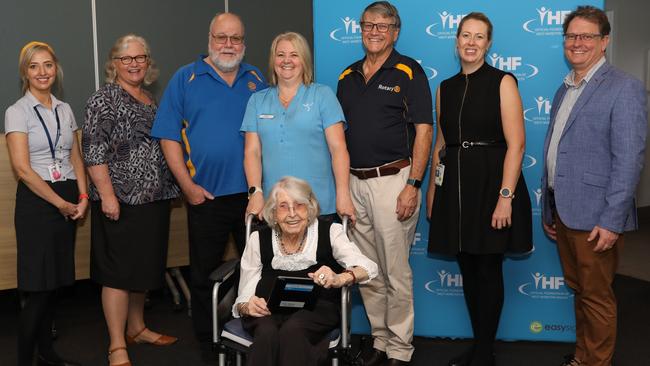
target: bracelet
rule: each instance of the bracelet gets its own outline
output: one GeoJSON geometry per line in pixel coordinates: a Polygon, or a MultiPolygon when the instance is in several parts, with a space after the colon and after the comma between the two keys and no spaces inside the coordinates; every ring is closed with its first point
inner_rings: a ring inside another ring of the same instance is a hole
{"type": "Polygon", "coordinates": [[[241,303],[239,306],[238,313],[239,311],[240,316],[248,316],[247,311],[246,312],[244,310],[245,307],[248,311],[248,303],[241,303]]]}
{"type": "Polygon", "coordinates": [[[89,199],[89,195],[86,193],[82,193],[80,194],[79,195],[78,200],[87,199],[89,199]]]}
{"type": "Polygon", "coordinates": [[[352,283],[350,284],[354,284],[358,281],[356,281],[356,277],[353,271],[348,269],[347,269],[342,272],[344,273],[349,273],[352,277],[352,283]]]}

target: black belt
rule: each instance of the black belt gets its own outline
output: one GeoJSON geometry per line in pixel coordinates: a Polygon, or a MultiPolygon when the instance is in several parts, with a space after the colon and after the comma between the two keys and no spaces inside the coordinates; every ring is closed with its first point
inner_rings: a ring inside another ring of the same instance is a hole
{"type": "Polygon", "coordinates": [[[507,145],[505,141],[496,141],[464,141],[460,143],[447,143],[444,147],[451,148],[461,147],[466,149],[472,147],[506,147],[507,145]]]}
{"type": "Polygon", "coordinates": [[[358,178],[363,180],[376,177],[394,175],[399,173],[401,169],[410,165],[410,159],[402,159],[389,164],[384,165],[379,167],[362,169],[357,169],[351,168],[350,173],[358,178]]]}

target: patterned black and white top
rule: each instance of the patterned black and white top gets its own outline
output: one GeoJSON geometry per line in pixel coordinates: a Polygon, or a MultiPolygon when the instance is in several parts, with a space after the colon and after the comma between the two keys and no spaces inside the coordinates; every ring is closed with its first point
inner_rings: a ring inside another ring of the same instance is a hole
{"type": "MultiPolygon", "coordinates": [[[[178,197],[180,191],[166,163],[158,140],[152,138],[150,134],[157,107],[155,103],[148,105],[139,102],[123,89],[119,84],[110,83],[103,86],[90,97],[85,108],[85,117],[82,130],[82,147],[85,165],[90,166],[107,164],[109,173],[115,193],[119,201],[128,204],[134,205],[178,197]]],[[[89,193],[91,201],[100,199],[97,189],[91,181],[89,193]]]]}

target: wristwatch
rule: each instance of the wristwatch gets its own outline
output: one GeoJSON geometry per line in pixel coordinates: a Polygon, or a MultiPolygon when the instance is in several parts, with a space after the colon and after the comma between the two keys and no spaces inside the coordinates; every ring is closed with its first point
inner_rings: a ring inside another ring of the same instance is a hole
{"type": "Polygon", "coordinates": [[[256,193],[262,193],[262,189],[260,187],[256,186],[250,186],[248,190],[248,199],[249,199],[256,193]]]}
{"type": "Polygon", "coordinates": [[[508,188],[503,187],[499,192],[500,196],[504,198],[509,198],[513,199],[515,196],[513,192],[508,188]]]}
{"type": "Polygon", "coordinates": [[[420,188],[422,184],[422,181],[414,178],[409,178],[406,183],[409,185],[411,185],[416,188],[420,188]]]}

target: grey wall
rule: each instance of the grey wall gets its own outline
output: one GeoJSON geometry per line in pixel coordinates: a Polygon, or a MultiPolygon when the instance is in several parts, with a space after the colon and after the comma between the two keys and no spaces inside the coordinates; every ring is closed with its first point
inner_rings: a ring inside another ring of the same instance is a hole
{"type": "MultiPolygon", "coordinates": [[[[150,44],[153,56],[161,72],[159,80],[150,87],[159,100],[168,80],[178,67],[194,61],[199,55],[207,53],[208,31],[209,23],[215,13],[224,11],[227,3],[229,11],[242,15],[246,28],[246,61],[257,66],[266,74],[270,44],[274,36],[283,31],[290,30],[300,32],[313,44],[312,19],[312,2],[307,0],[136,0],[96,0],[97,36],[100,86],[104,79],[103,67],[110,49],[117,38],[128,33],[135,33],[144,37],[150,44]]],[[[91,0],[3,0],[0,4],[0,87],[0,109],[2,113],[21,96],[18,72],[18,57],[21,47],[29,41],[37,40],[49,43],[56,52],[64,71],[63,92],[60,96],[73,107],[78,123],[82,123],[85,101],[95,89],[91,0]]],[[[5,130],[2,122],[0,129],[5,130]]]]}
{"type": "MultiPolygon", "coordinates": [[[[647,18],[650,13],[650,3],[646,0],[605,0],[605,9],[613,12],[613,27],[611,49],[612,55],[610,56],[614,65],[635,76],[641,80],[646,81],[647,74],[648,53],[650,49],[650,23],[647,18]]],[[[637,193],[637,205],[642,206],[650,206],[650,135],[646,147],[645,165],[637,193]]]]}

